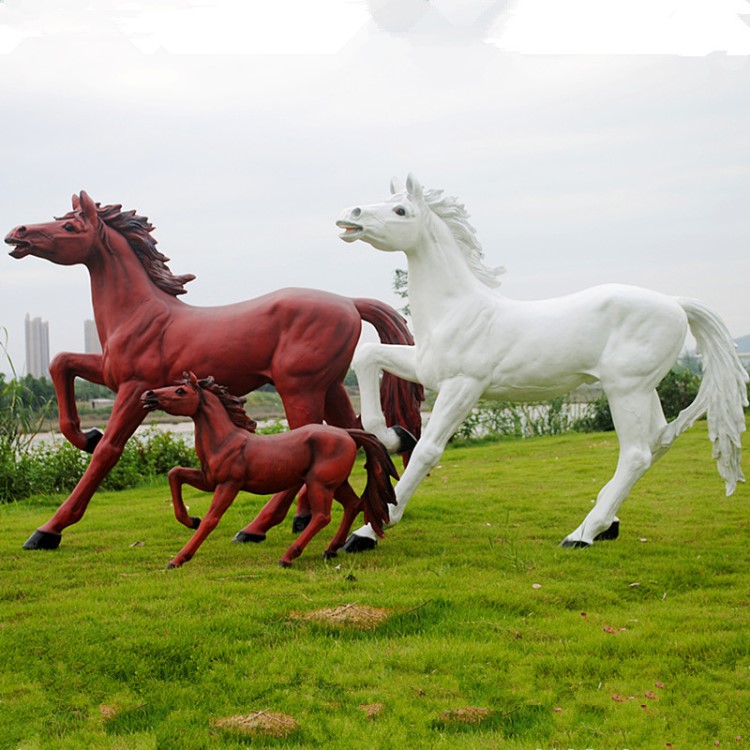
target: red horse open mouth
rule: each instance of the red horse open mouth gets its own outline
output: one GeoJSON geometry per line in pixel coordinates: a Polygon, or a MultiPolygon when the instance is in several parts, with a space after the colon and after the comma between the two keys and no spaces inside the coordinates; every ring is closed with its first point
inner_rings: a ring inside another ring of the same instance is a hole
{"type": "Polygon", "coordinates": [[[10,237],[6,237],[5,242],[10,245],[14,245],[16,247],[8,253],[12,257],[19,259],[24,257],[32,252],[32,246],[29,242],[10,237]]]}

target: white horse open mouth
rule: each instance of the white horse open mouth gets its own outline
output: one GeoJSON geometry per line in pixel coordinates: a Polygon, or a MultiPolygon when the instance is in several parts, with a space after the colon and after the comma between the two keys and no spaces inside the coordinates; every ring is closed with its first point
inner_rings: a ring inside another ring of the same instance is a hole
{"type": "Polygon", "coordinates": [[[343,240],[350,242],[361,238],[363,234],[363,229],[362,225],[347,221],[340,220],[335,223],[336,225],[344,230],[339,236],[343,240]]]}
{"type": "MultiPolygon", "coordinates": [[[[715,459],[729,495],[744,478],[740,465],[740,434],[744,430],[748,375],[740,362],[728,330],[718,316],[697,300],[672,297],[638,287],[611,284],[552,299],[533,301],[514,301],[495,292],[502,269],[485,266],[482,251],[463,204],[437,190],[425,190],[411,174],[404,188],[392,181],[390,198],[381,203],[346,209],[337,222],[345,241],[361,239],[379,250],[404,252],[408,260],[410,309],[414,328],[415,347],[364,344],[352,363],[360,385],[362,425],[395,451],[401,444],[396,430],[386,428],[378,396],[380,373],[384,371],[439,391],[431,417],[396,488],[398,503],[390,512],[391,526],[398,521],[419,483],[437,463],[449,439],[481,397],[521,402],[562,395],[585,382],[599,381],[608,400],[621,446],[615,475],[599,492],[594,506],[579,527],[563,539],[562,546],[590,546],[595,540],[615,538],[620,525],[616,513],[636,482],[693,422],[706,413],[715,459]],[[704,375],[697,397],[673,422],[667,423],[655,388],[679,357],[689,328],[703,356],[704,375]]],[[[366,526],[356,531],[347,543],[349,552],[373,548],[376,537],[366,526]]]]}

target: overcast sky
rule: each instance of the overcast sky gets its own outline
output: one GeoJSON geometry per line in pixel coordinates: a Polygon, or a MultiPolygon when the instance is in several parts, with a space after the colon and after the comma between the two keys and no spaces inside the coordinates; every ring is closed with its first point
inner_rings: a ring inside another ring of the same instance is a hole
{"type": "MultiPolygon", "coordinates": [[[[334,221],[344,207],[387,197],[390,178],[413,172],[426,187],[443,188],[466,203],[489,265],[507,266],[500,293],[521,299],[549,297],[616,280],[703,299],[723,316],[735,336],[750,334],[750,25],[750,5],[744,0],[374,0],[207,0],[163,2],[0,0],[0,236],[19,224],[46,221],[69,210],[71,194],[84,189],[96,200],[139,210],[157,227],[154,233],[174,272],[197,274],[183,300],[197,306],[237,301],[285,286],[307,286],[402,304],[392,293],[393,269],[405,266],[404,258],[338,240],[334,221]]],[[[8,330],[10,354],[19,373],[25,372],[23,320],[27,313],[49,321],[51,351],[83,351],[83,320],[93,316],[86,271],[29,257],[18,261],[0,253],[0,326],[8,330]]]]}

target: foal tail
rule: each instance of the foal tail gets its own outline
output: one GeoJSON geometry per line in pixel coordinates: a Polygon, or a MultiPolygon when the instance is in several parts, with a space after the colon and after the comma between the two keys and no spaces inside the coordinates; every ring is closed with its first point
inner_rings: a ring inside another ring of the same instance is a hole
{"type": "MultiPolygon", "coordinates": [[[[424,392],[421,385],[400,379],[389,373],[384,373],[381,384],[381,401],[388,426],[400,425],[406,428],[415,438],[419,439],[421,432],[421,404],[424,399],[424,392]]],[[[385,344],[414,345],[414,341],[403,317],[393,308],[377,300],[362,298],[356,298],[353,302],[362,319],[375,327],[381,342],[385,344]]]]}
{"type": "Polygon", "coordinates": [[[745,480],[740,464],[741,442],[740,437],[745,428],[745,417],[743,408],[748,405],[747,390],[748,374],[737,356],[736,347],[725,325],[718,316],[698,301],[679,297],[678,302],[686,313],[691,332],[695,338],[703,359],[703,377],[695,400],[678,415],[665,429],[662,435],[662,445],[668,445],[703,414],[707,414],[709,437],[713,445],[713,458],[717,460],[718,470],[726,485],[726,493],[729,497],[734,492],[737,482],[745,480]]]}
{"type": "Polygon", "coordinates": [[[365,520],[380,537],[384,536],[383,527],[389,520],[389,504],[395,505],[397,501],[395,491],[390,481],[391,477],[398,479],[399,475],[385,446],[373,434],[357,429],[347,429],[348,434],[354,439],[357,446],[364,449],[366,457],[365,467],[367,474],[366,486],[362,495],[365,520]]]}

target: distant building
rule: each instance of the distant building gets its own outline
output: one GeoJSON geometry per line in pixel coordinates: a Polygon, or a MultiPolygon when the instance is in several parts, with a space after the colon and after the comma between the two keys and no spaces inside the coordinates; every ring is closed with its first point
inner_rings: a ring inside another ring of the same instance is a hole
{"type": "Polygon", "coordinates": [[[96,326],[95,321],[88,319],[84,321],[84,349],[85,353],[94,353],[92,354],[102,353],[102,350],[96,326]]]}
{"type": "Polygon", "coordinates": [[[26,372],[36,378],[48,378],[50,358],[49,353],[49,333],[48,322],[42,321],[39,317],[32,319],[27,313],[25,321],[26,368],[26,372]]]}

